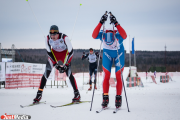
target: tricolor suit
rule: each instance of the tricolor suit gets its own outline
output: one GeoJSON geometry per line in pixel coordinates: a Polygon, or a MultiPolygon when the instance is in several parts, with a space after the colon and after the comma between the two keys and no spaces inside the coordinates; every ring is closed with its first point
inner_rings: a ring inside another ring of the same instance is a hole
{"type": "Polygon", "coordinates": [[[122,89],[123,85],[121,77],[121,72],[123,72],[124,66],[124,58],[125,60],[124,51],[123,40],[126,39],[127,36],[126,33],[122,27],[118,24],[116,26],[117,30],[114,30],[114,33],[113,30],[107,30],[103,33],[103,31],[100,31],[100,29],[102,25],[103,24],[99,22],[99,23],[94,30],[92,36],[95,39],[100,39],[103,43],[103,63],[102,61],[103,67],[104,76],[103,79],[103,93],[104,95],[108,95],[109,89],[109,81],[111,73],[111,68],[114,60],[115,66],[115,70],[117,82],[116,87],[116,93],[117,95],[121,95],[122,93],[122,89]],[[117,55],[117,49],[118,47],[118,51],[119,55],[117,55]],[[120,64],[118,58],[118,56],[120,59],[120,64]],[[116,40],[117,38],[117,46],[116,44],[116,40]],[[103,38],[102,39],[102,34],[103,34],[103,38]],[[120,65],[121,63],[121,67],[120,65]],[[116,36],[116,39],[115,38],[116,36]]]}

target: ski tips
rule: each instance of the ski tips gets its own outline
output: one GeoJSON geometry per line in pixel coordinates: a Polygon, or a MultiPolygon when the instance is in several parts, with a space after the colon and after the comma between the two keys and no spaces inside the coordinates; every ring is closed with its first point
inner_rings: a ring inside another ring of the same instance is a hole
{"type": "Polygon", "coordinates": [[[56,108],[56,106],[50,105],[51,107],[56,108]]]}
{"type": "Polygon", "coordinates": [[[105,14],[109,14],[112,15],[111,11],[107,12],[109,11],[105,11],[105,14]]]}
{"type": "Polygon", "coordinates": [[[21,108],[25,108],[21,105],[20,106],[21,108]]]}
{"type": "Polygon", "coordinates": [[[96,113],[99,113],[99,111],[96,111],[96,113]]]}

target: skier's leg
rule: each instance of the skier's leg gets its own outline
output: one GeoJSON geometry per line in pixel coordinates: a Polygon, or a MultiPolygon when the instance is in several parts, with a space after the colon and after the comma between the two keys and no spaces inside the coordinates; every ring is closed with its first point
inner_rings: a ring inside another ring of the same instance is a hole
{"type": "Polygon", "coordinates": [[[119,56],[115,58],[115,70],[117,82],[116,87],[117,92],[116,90],[117,94],[116,92],[117,95],[121,95],[123,87],[123,85],[121,75],[122,73],[120,72],[123,72],[124,66],[124,52],[120,52],[123,50],[118,50],[119,55],[117,55],[119,56]],[[120,64],[119,62],[120,59],[120,64]],[[121,64],[121,68],[120,66],[121,64]]]}
{"type": "Polygon", "coordinates": [[[123,74],[124,66],[124,52],[121,52],[119,49],[118,53],[119,53],[118,57],[115,58],[115,70],[117,83],[116,86],[116,93],[115,104],[116,108],[117,108],[121,107],[122,101],[122,97],[121,96],[123,88],[122,74],[121,76],[122,72],[123,74]],[[120,64],[119,62],[120,59],[120,64]],[[120,66],[121,64],[121,68],[120,66]]]}
{"type": "Polygon", "coordinates": [[[103,84],[102,82],[103,86],[103,93],[108,95],[109,89],[109,82],[111,71],[111,67],[113,62],[113,58],[106,52],[103,52],[103,62],[102,60],[103,64],[102,62],[103,66],[103,75],[104,73],[103,78],[103,84]]]}
{"type": "Polygon", "coordinates": [[[109,82],[111,71],[111,67],[113,62],[113,58],[108,54],[108,50],[107,53],[104,49],[103,51],[103,75],[104,73],[103,78],[103,84],[102,82],[103,88],[103,98],[102,107],[106,107],[107,106],[109,102],[109,98],[108,94],[109,90],[109,82]]]}
{"type": "Polygon", "coordinates": [[[89,67],[89,82],[90,88],[87,90],[91,90],[92,88],[92,77],[93,71],[90,65],[89,67]]]}
{"type": "Polygon", "coordinates": [[[66,74],[69,78],[69,79],[74,91],[74,99],[73,97],[72,102],[76,102],[80,101],[80,93],[79,93],[76,81],[73,75],[72,74],[71,67],[70,63],[69,66],[66,72],[66,74]]]}
{"type": "Polygon", "coordinates": [[[47,79],[49,76],[53,67],[53,62],[49,57],[46,64],[46,66],[45,71],[41,79],[40,85],[37,93],[36,98],[34,98],[34,103],[39,102],[41,100],[42,96],[42,94],[44,87],[46,84],[47,79]]]}

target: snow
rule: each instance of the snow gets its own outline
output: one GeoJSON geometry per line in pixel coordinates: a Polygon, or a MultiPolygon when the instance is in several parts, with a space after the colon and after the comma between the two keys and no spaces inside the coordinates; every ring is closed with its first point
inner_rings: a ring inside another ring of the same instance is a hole
{"type": "MultiPolygon", "coordinates": [[[[36,95],[37,88],[6,89],[2,88],[0,90],[0,116],[6,113],[9,115],[12,114],[23,114],[30,115],[32,120],[99,120],[108,120],[112,119],[117,120],[115,119],[124,120],[180,120],[180,113],[179,115],[180,107],[180,76],[172,76],[173,81],[169,81],[169,83],[160,83],[160,77],[157,77],[156,80],[157,84],[153,83],[153,82],[149,76],[147,81],[145,77],[141,77],[144,87],[140,87],[128,88],[126,86],[126,80],[125,83],[126,92],[129,106],[130,112],[128,112],[126,102],[124,91],[122,94],[123,101],[122,105],[121,110],[114,114],[112,113],[115,109],[115,101],[116,89],[111,87],[109,91],[109,104],[110,108],[100,113],[96,113],[96,110],[99,110],[101,108],[102,98],[102,76],[99,76],[99,81],[98,88],[95,92],[92,109],[90,112],[90,107],[91,103],[84,103],[77,105],[68,106],[59,108],[53,108],[49,105],[61,105],[65,104],[70,103],[73,97],[73,90],[70,86],[62,88],[63,87],[52,86],[54,87],[48,86],[44,89],[42,100],[40,101],[47,101],[47,103],[29,107],[21,108],[20,105],[26,105],[31,103],[36,95]]],[[[82,73],[81,72],[79,76],[75,75],[78,86],[81,96],[81,101],[92,101],[92,91],[87,91],[90,85],[83,85],[83,80],[82,73]]],[[[127,76],[128,69],[125,69],[123,76],[127,76]]],[[[84,76],[84,84],[88,80],[88,76],[84,76]]],[[[48,80],[48,84],[52,83],[48,80]]]]}

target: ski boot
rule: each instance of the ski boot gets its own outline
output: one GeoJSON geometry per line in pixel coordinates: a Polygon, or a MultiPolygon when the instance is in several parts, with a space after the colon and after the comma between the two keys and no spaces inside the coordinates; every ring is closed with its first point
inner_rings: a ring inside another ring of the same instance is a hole
{"type": "Polygon", "coordinates": [[[38,90],[36,97],[35,99],[34,97],[34,101],[33,104],[35,104],[39,103],[40,99],[41,101],[42,95],[42,91],[38,90]]]}
{"type": "Polygon", "coordinates": [[[91,91],[92,87],[92,85],[89,86],[91,87],[87,90],[90,91],[91,91]]]}
{"type": "Polygon", "coordinates": [[[122,96],[118,95],[116,95],[115,105],[117,109],[118,108],[121,107],[122,101],[122,96]]]}
{"type": "Polygon", "coordinates": [[[78,90],[76,91],[74,91],[74,98],[72,99],[72,103],[80,102],[80,98],[81,98],[78,90]]]}
{"type": "Polygon", "coordinates": [[[95,86],[96,91],[97,89],[96,84],[95,86]]]}
{"type": "Polygon", "coordinates": [[[109,103],[109,96],[108,95],[104,95],[103,93],[103,100],[102,104],[101,104],[103,108],[107,107],[107,106],[109,103]]]}

